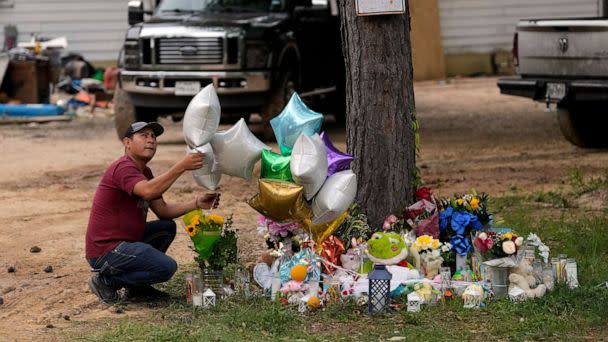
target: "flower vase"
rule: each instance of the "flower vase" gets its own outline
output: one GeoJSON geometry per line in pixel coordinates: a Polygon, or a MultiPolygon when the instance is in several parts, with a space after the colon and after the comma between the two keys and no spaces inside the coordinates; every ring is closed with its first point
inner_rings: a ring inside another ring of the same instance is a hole
{"type": "Polygon", "coordinates": [[[467,266],[467,254],[464,255],[456,254],[456,271],[459,271],[463,269],[467,266]]]}
{"type": "Polygon", "coordinates": [[[502,267],[486,266],[489,278],[492,285],[492,290],[494,294],[497,298],[503,298],[507,297],[508,293],[509,281],[509,267],[502,267]]]}
{"type": "Polygon", "coordinates": [[[208,288],[212,290],[215,294],[219,296],[221,292],[223,284],[223,270],[216,270],[208,268],[201,268],[201,277],[202,289],[203,293],[208,288]]]}

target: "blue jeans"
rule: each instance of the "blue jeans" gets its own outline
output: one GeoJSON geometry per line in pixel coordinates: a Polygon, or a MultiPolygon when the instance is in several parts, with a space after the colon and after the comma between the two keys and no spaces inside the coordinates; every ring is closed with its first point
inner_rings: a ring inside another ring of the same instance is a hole
{"type": "Polygon", "coordinates": [[[144,236],[141,242],[122,242],[113,249],[101,257],[88,259],[89,264],[99,273],[100,280],[107,285],[117,289],[125,287],[129,288],[168,281],[177,270],[177,263],[165,253],[176,235],[176,223],[171,220],[158,220],[146,223],[144,236]]]}

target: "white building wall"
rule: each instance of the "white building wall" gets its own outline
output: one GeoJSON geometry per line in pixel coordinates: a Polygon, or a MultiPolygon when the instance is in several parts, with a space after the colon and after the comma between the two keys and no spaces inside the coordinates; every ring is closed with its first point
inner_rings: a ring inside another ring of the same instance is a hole
{"type": "Polygon", "coordinates": [[[472,53],[486,53],[501,50],[511,50],[513,37],[518,20],[529,18],[589,17],[600,15],[601,0],[439,0],[440,20],[443,46],[445,54],[472,53]]]}
{"type": "MultiPolygon", "coordinates": [[[[127,0],[105,0],[101,1],[87,0],[13,0],[10,6],[0,7],[0,24],[2,33],[5,25],[16,25],[19,33],[18,42],[29,41],[33,34],[49,37],[56,37],[65,36],[68,41],[68,51],[80,53],[87,59],[92,61],[107,60],[115,60],[121,47],[128,25],[127,18],[127,0]]],[[[4,41],[4,32],[0,37],[0,49],[4,41]]]]}

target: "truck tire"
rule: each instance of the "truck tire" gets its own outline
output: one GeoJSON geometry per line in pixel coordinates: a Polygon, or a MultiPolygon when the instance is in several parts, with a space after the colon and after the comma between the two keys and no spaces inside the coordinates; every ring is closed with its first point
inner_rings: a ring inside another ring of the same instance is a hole
{"type": "Polygon", "coordinates": [[[608,116],[604,113],[606,104],[607,103],[593,102],[577,103],[559,107],[557,116],[560,129],[564,137],[571,143],[579,147],[586,148],[599,148],[608,147],[608,136],[606,133],[606,124],[608,124],[608,116]]]}
{"type": "Polygon", "coordinates": [[[118,138],[122,139],[129,126],[134,122],[137,121],[136,111],[135,107],[131,102],[126,92],[119,87],[116,86],[113,98],[114,110],[114,119],[116,131],[118,138]]]}
{"type": "Polygon", "coordinates": [[[262,109],[262,137],[264,141],[272,141],[275,139],[274,132],[269,121],[279,114],[284,108],[293,94],[296,90],[296,74],[292,70],[287,72],[283,72],[270,90],[268,98],[262,109]]]}

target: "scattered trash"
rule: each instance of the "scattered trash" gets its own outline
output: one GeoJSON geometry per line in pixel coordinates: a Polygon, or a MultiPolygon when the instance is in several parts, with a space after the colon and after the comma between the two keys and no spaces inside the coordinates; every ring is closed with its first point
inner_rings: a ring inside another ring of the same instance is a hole
{"type": "Polygon", "coordinates": [[[30,248],[30,252],[33,253],[37,253],[41,252],[41,248],[37,246],[34,246],[30,248]]]}
{"type": "Polygon", "coordinates": [[[16,270],[15,266],[12,265],[8,267],[7,270],[8,273],[12,273],[16,272],[16,270]]]}
{"type": "Polygon", "coordinates": [[[70,320],[70,316],[69,315],[65,315],[63,316],[64,320],[69,321],[70,320]]]}
{"type": "Polygon", "coordinates": [[[45,267],[44,270],[45,273],[52,273],[53,271],[53,267],[49,265],[50,266],[45,267]]]}

